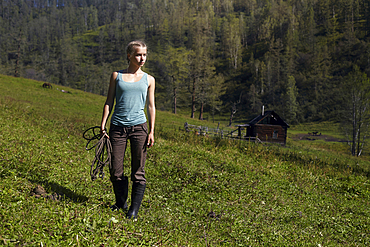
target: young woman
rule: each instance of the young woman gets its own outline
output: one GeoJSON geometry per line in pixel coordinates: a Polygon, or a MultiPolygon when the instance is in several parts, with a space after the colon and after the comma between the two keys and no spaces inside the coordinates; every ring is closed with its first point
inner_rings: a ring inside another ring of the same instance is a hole
{"type": "Polygon", "coordinates": [[[131,178],[132,184],[131,205],[126,215],[129,218],[136,218],[143,198],[146,185],[146,181],[144,168],[146,159],[147,149],[154,145],[155,106],[154,94],[155,88],[155,79],[141,70],[146,61],[147,55],[147,47],[145,43],[141,41],[131,41],[127,47],[127,59],[129,64],[126,69],[118,71],[112,73],[107,98],[104,106],[101,124],[101,135],[106,135],[110,139],[112,146],[112,157],[110,171],[110,178],[113,186],[116,202],[111,208],[113,210],[121,209],[126,210],[128,207],[126,202],[128,195],[128,179],[124,174],[123,162],[128,139],[130,140],[131,150],[131,178]],[[106,123],[110,114],[114,103],[114,98],[116,102],[114,110],[111,120],[109,137],[105,130],[106,123]],[[148,118],[148,126],[144,110],[147,98],[148,100],[147,108],[148,118]]]}

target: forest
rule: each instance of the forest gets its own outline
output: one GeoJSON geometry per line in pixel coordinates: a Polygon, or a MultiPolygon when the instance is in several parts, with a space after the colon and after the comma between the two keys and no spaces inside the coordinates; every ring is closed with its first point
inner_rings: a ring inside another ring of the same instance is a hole
{"type": "Polygon", "coordinates": [[[0,73],[54,83],[101,95],[106,95],[111,72],[126,67],[125,49],[128,42],[135,39],[144,40],[148,45],[148,60],[144,70],[156,77],[156,103],[158,109],[175,112],[179,109],[188,109],[192,117],[203,119],[206,112],[209,121],[220,115],[235,121],[245,121],[259,114],[262,106],[269,110],[274,110],[290,124],[326,120],[347,122],[349,126],[368,126],[369,111],[370,39],[370,1],[363,0],[150,0],[0,0],[0,73]]]}

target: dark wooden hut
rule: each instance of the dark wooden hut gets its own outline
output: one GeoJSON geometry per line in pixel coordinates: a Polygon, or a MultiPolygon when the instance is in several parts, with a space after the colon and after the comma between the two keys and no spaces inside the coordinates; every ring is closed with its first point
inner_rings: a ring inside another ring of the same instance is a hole
{"type": "Polygon", "coordinates": [[[281,144],[286,145],[287,129],[289,126],[278,114],[273,111],[266,111],[252,120],[247,124],[237,125],[238,129],[238,135],[243,139],[242,134],[243,130],[246,130],[244,138],[254,140],[259,140],[263,142],[268,142],[281,144]]]}

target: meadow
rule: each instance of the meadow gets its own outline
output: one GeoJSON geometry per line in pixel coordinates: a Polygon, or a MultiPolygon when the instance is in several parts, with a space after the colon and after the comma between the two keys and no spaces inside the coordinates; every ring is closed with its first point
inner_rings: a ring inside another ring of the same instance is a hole
{"type": "MultiPolygon", "coordinates": [[[[100,123],[104,97],[56,85],[51,89],[42,88],[42,82],[0,75],[0,245],[9,246],[370,246],[370,164],[367,153],[363,158],[350,157],[342,143],[299,141],[293,136],[314,129],[334,136],[339,134],[319,123],[291,127],[291,132],[286,146],[265,145],[235,140],[205,137],[185,132],[183,128],[184,122],[199,125],[215,126],[215,123],[200,121],[162,111],[157,111],[156,144],[149,150],[146,170],[148,183],[138,220],[127,220],[123,211],[111,212],[109,208],[114,199],[108,175],[101,179],[91,181],[89,172],[95,151],[85,151],[86,140],[81,137],[84,130],[100,123]],[[37,197],[30,193],[38,185],[42,186],[49,195],[58,195],[58,199],[37,197]]],[[[129,151],[124,164],[129,165],[129,151]]]]}

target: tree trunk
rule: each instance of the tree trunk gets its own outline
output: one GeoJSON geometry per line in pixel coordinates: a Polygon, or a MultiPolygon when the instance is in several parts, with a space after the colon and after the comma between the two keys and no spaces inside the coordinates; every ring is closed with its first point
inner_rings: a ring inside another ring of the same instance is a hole
{"type": "Polygon", "coordinates": [[[215,120],[214,117],[215,113],[215,108],[216,107],[212,106],[212,120],[214,124],[215,120]]]}
{"type": "Polygon", "coordinates": [[[193,81],[192,96],[192,105],[191,118],[194,118],[195,108],[195,86],[196,84],[195,79],[196,81],[195,77],[193,81]]]}
{"type": "MultiPolygon", "coordinates": [[[[232,124],[234,114],[237,112],[237,103],[234,102],[231,108],[231,112],[229,122],[229,126],[233,125],[232,124]]],[[[240,103],[240,98],[239,101],[238,103],[240,103]]],[[[241,94],[240,97],[241,99],[241,94]]]]}
{"type": "Polygon", "coordinates": [[[21,42],[21,32],[20,30],[18,42],[18,47],[17,56],[15,70],[15,75],[13,76],[18,77],[19,77],[19,71],[18,73],[19,67],[20,54],[21,42]]]}
{"type": "Polygon", "coordinates": [[[354,16],[353,3],[351,7],[351,12],[352,16],[350,17],[352,17],[351,22],[351,30],[353,34],[354,32],[354,16]]]}
{"type": "Polygon", "coordinates": [[[174,106],[173,113],[176,114],[177,112],[177,95],[176,88],[174,88],[174,94],[173,92],[174,100],[174,104],[173,102],[174,106]]]}
{"type": "Polygon", "coordinates": [[[360,149],[360,136],[361,132],[360,134],[361,126],[360,127],[361,123],[360,125],[359,123],[358,134],[357,149],[356,156],[360,156],[360,152],[361,154],[360,149]]]}
{"type": "Polygon", "coordinates": [[[199,120],[203,120],[203,110],[204,104],[205,103],[201,102],[200,111],[199,120]]]}
{"type": "Polygon", "coordinates": [[[229,121],[229,126],[233,125],[232,124],[233,116],[234,114],[232,110],[231,113],[229,121]]]}
{"type": "Polygon", "coordinates": [[[352,156],[355,156],[356,154],[356,124],[357,126],[356,119],[356,109],[354,101],[355,103],[355,97],[354,95],[353,104],[353,110],[352,108],[353,113],[353,117],[352,122],[353,126],[352,135],[352,148],[351,152],[352,156]]]}

